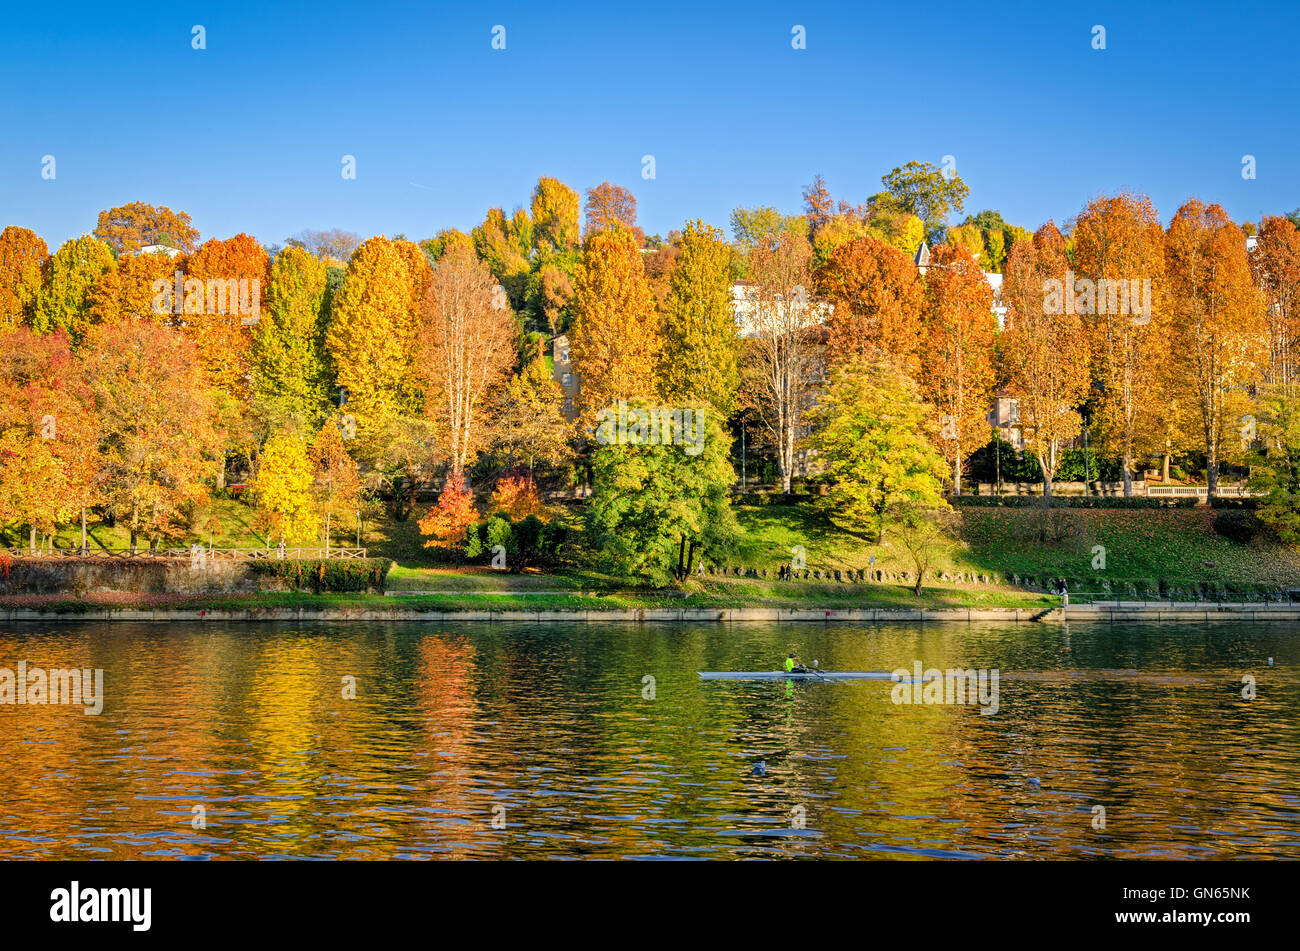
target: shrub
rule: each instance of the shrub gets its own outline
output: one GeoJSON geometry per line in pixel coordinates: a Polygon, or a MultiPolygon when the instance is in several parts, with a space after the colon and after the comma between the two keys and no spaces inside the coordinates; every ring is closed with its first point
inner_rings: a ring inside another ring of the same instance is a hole
{"type": "Polygon", "coordinates": [[[1241,508],[1223,508],[1218,510],[1212,525],[1214,532],[1221,536],[1240,543],[1247,543],[1254,539],[1261,529],[1262,524],[1254,512],[1241,508]]]}
{"type": "Polygon", "coordinates": [[[448,481],[436,504],[418,523],[419,532],[432,538],[424,543],[426,548],[456,549],[466,542],[467,530],[476,520],[478,516],[473,504],[473,495],[465,486],[463,477],[452,476],[448,481]]]}
{"type": "Polygon", "coordinates": [[[314,593],[372,591],[381,593],[385,590],[387,577],[393,562],[384,558],[359,559],[299,560],[295,559],[258,559],[248,563],[255,574],[276,578],[296,590],[310,590],[314,593]]]}

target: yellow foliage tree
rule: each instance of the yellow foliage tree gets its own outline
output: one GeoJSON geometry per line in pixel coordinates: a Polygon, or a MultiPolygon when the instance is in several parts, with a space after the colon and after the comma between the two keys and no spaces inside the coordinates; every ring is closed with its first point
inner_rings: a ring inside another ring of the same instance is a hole
{"type": "Polygon", "coordinates": [[[571,358],[582,380],[578,403],[583,424],[594,427],[597,413],[621,399],[656,396],[655,369],[662,347],[661,329],[636,241],[628,231],[618,226],[594,232],[589,238],[575,278],[574,321],[571,336],[571,358]]]}

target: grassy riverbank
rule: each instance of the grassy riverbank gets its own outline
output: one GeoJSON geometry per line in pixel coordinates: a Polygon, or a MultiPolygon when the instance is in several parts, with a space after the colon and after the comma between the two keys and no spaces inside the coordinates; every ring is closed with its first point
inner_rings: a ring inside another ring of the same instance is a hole
{"type": "MultiPolygon", "coordinates": [[[[362,541],[373,555],[394,561],[387,587],[412,608],[439,610],[589,610],[661,607],[1027,607],[1050,602],[1014,583],[1016,579],[1066,577],[1074,600],[1125,598],[1256,600],[1300,584],[1300,550],[1269,541],[1262,533],[1248,541],[1236,541],[1215,530],[1220,513],[1210,509],[1064,509],[1046,516],[1035,508],[961,508],[959,538],[934,561],[935,576],[996,577],[994,584],[932,582],[918,599],[904,583],[845,584],[814,580],[777,582],[774,575],[801,548],[808,570],[824,574],[872,568],[893,573],[916,570],[906,553],[889,534],[883,541],[835,528],[811,505],[737,506],[741,533],[735,550],[720,566],[760,575],[694,578],[680,591],[642,590],[630,581],[580,566],[600,563],[586,545],[578,508],[560,510],[571,529],[570,565],[547,573],[508,574],[477,566],[439,566],[424,547],[414,519],[366,524],[362,541]],[[1099,545],[1105,550],[1105,567],[1094,568],[1099,545]]],[[[271,605],[392,603],[377,595],[258,594],[250,596],[208,595],[156,597],[189,597],[185,605],[264,604],[271,605]]],[[[216,547],[253,547],[267,544],[251,527],[252,509],[239,500],[221,499],[213,513],[220,528],[211,540],[216,547]]],[[[121,527],[91,526],[91,536],[108,548],[127,544],[121,527]]],[[[108,599],[139,599],[151,596],[115,594],[108,599]]],[[[76,544],[76,538],[62,537],[61,544],[76,544]]]]}

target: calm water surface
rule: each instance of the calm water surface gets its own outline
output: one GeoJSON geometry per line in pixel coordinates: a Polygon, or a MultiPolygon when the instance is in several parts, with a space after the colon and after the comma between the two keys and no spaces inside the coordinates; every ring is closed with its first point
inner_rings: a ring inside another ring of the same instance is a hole
{"type": "Polygon", "coordinates": [[[1300,858],[1300,654],[1296,625],[724,625],[148,624],[11,625],[0,631],[0,667],[103,667],[106,699],[102,716],[87,716],[77,707],[0,705],[0,858],[380,858],[1085,857],[1300,858]],[[774,669],[790,648],[830,670],[995,666],[1001,672],[999,712],[983,717],[976,706],[896,706],[891,683],[703,682],[696,671],[774,669]],[[1257,699],[1240,696],[1247,673],[1257,679],[1257,699]],[[342,698],[343,678],[356,678],[356,700],[342,698]],[[195,805],[206,809],[206,829],[192,829],[195,805]],[[1095,805],[1105,807],[1105,830],[1094,829],[1095,805]],[[758,760],[768,763],[765,778],[750,775],[758,760]]]}

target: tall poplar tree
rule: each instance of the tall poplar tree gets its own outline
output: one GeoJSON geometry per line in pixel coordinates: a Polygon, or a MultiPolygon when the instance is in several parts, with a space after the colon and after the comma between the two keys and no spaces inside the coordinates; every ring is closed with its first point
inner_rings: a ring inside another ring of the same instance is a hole
{"type": "Polygon", "coordinates": [[[662,336],[659,318],[655,312],[638,245],[631,234],[619,226],[594,232],[588,240],[575,279],[571,355],[574,368],[581,378],[578,405],[583,423],[593,427],[597,413],[620,399],[657,396],[655,373],[662,348],[662,336]]]}
{"type": "Polygon", "coordinates": [[[1219,465],[1240,426],[1245,407],[1243,391],[1256,383],[1268,360],[1268,330],[1264,315],[1264,297],[1252,283],[1243,233],[1218,204],[1206,205],[1192,198],[1177,211],[1165,235],[1167,290],[1165,298],[1170,318],[1173,350],[1178,362],[1178,381],[1196,406],[1210,496],[1217,494],[1219,465]]]}
{"type": "Polygon", "coordinates": [[[738,358],[739,340],[733,311],[731,285],[731,250],[721,231],[698,220],[688,223],[681,236],[680,247],[664,304],[663,347],[659,362],[660,389],[665,400],[681,406],[702,402],[716,409],[725,418],[734,411],[739,383],[738,358]]]}
{"type": "Polygon", "coordinates": [[[920,379],[922,396],[938,411],[939,448],[951,467],[954,493],[961,495],[964,461],[990,438],[991,428],[987,418],[994,382],[994,340],[997,322],[992,312],[992,291],[976,260],[965,247],[943,244],[934,248],[925,288],[920,354],[920,379]]]}

